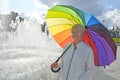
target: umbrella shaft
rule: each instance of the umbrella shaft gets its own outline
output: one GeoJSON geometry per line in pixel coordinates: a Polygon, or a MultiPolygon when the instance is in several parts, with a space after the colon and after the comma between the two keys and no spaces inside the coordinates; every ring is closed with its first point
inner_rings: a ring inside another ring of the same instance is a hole
{"type": "Polygon", "coordinates": [[[56,64],[66,52],[71,46],[73,44],[71,43],[68,47],[62,54],[55,62],[56,64]]]}

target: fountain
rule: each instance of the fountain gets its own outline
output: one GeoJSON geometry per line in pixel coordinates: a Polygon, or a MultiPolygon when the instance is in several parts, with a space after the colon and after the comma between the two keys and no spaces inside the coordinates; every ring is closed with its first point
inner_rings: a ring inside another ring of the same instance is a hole
{"type": "MultiPolygon", "coordinates": [[[[51,72],[50,68],[50,64],[60,55],[61,49],[56,43],[53,39],[48,41],[46,36],[43,33],[42,35],[40,24],[39,26],[39,22],[36,22],[31,19],[27,19],[17,25],[17,29],[15,31],[7,32],[6,30],[6,35],[8,36],[5,40],[1,40],[2,42],[0,46],[1,47],[0,56],[0,80],[53,80],[58,79],[58,74],[55,74],[51,72]]],[[[3,35],[2,37],[4,37],[3,35]]]]}

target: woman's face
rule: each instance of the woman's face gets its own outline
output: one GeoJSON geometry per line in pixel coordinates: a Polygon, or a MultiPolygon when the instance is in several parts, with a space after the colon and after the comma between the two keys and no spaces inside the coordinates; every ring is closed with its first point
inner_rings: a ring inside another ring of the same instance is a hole
{"type": "Polygon", "coordinates": [[[73,40],[76,42],[77,42],[81,41],[83,33],[82,29],[81,31],[77,26],[75,29],[74,27],[71,31],[73,40]]]}

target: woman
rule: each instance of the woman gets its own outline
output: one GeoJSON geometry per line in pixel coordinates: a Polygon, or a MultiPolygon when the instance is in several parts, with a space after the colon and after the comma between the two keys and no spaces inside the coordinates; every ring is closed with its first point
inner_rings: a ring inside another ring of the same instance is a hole
{"type": "Polygon", "coordinates": [[[104,78],[99,77],[99,75],[96,75],[96,70],[97,72],[98,67],[94,65],[94,59],[92,49],[82,41],[82,35],[84,34],[85,28],[84,26],[77,24],[73,26],[71,30],[72,36],[72,37],[74,41],[71,46],[69,45],[68,45],[63,49],[66,50],[66,48],[70,46],[70,47],[66,52],[62,58],[61,60],[61,64],[55,63],[54,62],[51,66],[52,69],[53,67],[56,71],[58,68],[61,68],[61,80],[112,80],[110,79],[106,79],[108,78],[103,79],[104,78]],[[100,78],[102,79],[98,79],[99,78],[100,78]]]}

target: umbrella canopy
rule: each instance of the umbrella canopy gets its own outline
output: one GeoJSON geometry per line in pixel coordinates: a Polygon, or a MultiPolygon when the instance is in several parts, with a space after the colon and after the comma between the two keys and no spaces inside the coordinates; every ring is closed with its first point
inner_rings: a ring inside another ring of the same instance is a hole
{"type": "Polygon", "coordinates": [[[84,11],[78,9],[72,6],[61,5],[57,5],[50,9],[49,9],[47,14],[46,19],[48,27],[49,30],[51,34],[60,46],[63,47],[67,44],[72,42],[73,40],[70,32],[73,25],[78,24],[80,24],[86,27],[85,33],[82,38],[83,41],[92,48],[94,55],[94,59],[96,67],[97,66],[104,66],[108,65],[113,62],[116,58],[116,50],[117,48],[114,42],[109,34],[109,31],[91,14],[84,11]]]}

